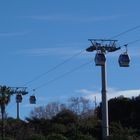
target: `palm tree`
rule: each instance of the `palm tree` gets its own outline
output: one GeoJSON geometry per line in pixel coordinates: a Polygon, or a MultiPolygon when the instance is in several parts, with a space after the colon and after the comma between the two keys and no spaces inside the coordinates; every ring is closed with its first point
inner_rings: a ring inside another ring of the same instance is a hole
{"type": "Polygon", "coordinates": [[[5,108],[8,104],[10,102],[10,98],[12,94],[12,93],[9,87],[4,86],[0,86],[0,106],[1,110],[2,124],[2,140],[4,137],[4,122],[5,112],[5,108]]]}

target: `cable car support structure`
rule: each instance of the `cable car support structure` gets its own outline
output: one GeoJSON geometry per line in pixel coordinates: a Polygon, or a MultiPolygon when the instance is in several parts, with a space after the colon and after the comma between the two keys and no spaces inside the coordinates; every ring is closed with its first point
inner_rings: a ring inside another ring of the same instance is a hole
{"type": "MultiPolygon", "coordinates": [[[[120,50],[121,48],[116,45],[117,40],[103,39],[89,39],[92,45],[85,50],[88,52],[92,52],[96,51],[95,60],[96,67],[97,66],[101,66],[101,72],[102,88],[101,92],[102,100],[102,132],[102,139],[105,140],[109,135],[109,130],[108,113],[108,105],[106,89],[106,58],[105,56],[106,52],[114,52],[120,50]]],[[[129,67],[129,64],[130,60],[128,55],[126,50],[126,52],[120,55],[119,60],[119,65],[122,67],[129,67]]]]}

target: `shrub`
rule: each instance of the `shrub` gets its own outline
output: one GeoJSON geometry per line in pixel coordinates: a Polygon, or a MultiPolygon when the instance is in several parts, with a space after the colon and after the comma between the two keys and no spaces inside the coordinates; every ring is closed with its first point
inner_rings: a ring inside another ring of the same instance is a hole
{"type": "Polygon", "coordinates": [[[121,136],[117,135],[119,136],[109,136],[107,140],[139,140],[139,138],[138,137],[130,136],[121,136]]]}
{"type": "Polygon", "coordinates": [[[80,134],[82,135],[79,134],[79,135],[69,138],[69,140],[96,140],[96,139],[89,135],[84,135],[80,134]]]}
{"type": "Polygon", "coordinates": [[[47,136],[47,140],[69,140],[67,138],[60,134],[52,134],[47,136]]]}
{"type": "Polygon", "coordinates": [[[12,138],[6,138],[2,139],[0,136],[0,140],[13,140],[12,138]]]}
{"type": "Polygon", "coordinates": [[[37,134],[35,134],[33,135],[26,139],[29,140],[46,140],[44,136],[37,134]]]}

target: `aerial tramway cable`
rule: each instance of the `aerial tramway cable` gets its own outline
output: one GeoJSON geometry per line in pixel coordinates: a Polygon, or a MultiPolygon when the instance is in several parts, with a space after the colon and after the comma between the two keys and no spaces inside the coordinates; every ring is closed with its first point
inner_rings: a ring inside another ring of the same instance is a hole
{"type": "Polygon", "coordinates": [[[113,39],[123,35],[127,33],[135,30],[139,28],[140,28],[140,25],[138,25],[136,26],[131,28],[125,31],[121,32],[120,33],[115,35],[110,38],[111,39],[113,39]]]}
{"type": "MultiPolygon", "coordinates": [[[[27,85],[28,85],[33,82],[40,79],[42,77],[55,70],[61,66],[65,64],[74,58],[80,55],[84,52],[86,51],[84,50],[82,50],[82,51],[75,54],[68,58],[62,62],[49,69],[49,70],[37,76],[31,80],[25,83],[24,86],[27,85]]],[[[55,81],[55,80],[59,80],[58,79],[63,77],[66,76],[66,75],[71,73],[71,71],[67,72],[51,80],[44,84],[43,84],[36,88],[34,89],[37,89],[47,85],[55,81]]],[[[138,25],[136,26],[131,28],[116,35],[111,37],[110,39],[116,38],[125,34],[132,31],[137,29],[140,28],[140,25],[138,25]]],[[[127,46],[129,43],[129,45],[137,42],[140,41],[140,39],[138,39],[127,43],[127,46]]],[[[80,69],[77,67],[73,69],[72,72],[76,70],[78,69],[76,68],[80,69]]],[[[80,65],[79,67],[82,67],[83,65],[82,66],[80,65]]]]}
{"type": "Polygon", "coordinates": [[[35,88],[33,89],[35,90],[39,89],[52,83],[55,82],[55,81],[60,79],[68,75],[69,74],[73,73],[74,72],[87,65],[91,63],[93,61],[91,60],[89,61],[87,61],[87,62],[80,65],[76,67],[71,70],[64,73],[65,74],[60,75],[53,79],[43,84],[42,84],[35,88]]]}
{"type": "Polygon", "coordinates": [[[66,63],[73,59],[73,58],[78,56],[82,54],[85,50],[83,50],[71,56],[62,62],[54,66],[45,72],[37,76],[31,80],[25,83],[24,86],[28,85],[33,82],[40,79],[42,77],[51,72],[55,70],[66,63]]]}

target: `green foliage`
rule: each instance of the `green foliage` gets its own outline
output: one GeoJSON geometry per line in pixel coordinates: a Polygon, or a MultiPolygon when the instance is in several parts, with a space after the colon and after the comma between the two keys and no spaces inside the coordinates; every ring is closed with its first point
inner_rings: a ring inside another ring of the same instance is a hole
{"type": "Polygon", "coordinates": [[[136,130],[131,128],[123,127],[122,126],[120,123],[112,123],[110,127],[111,129],[110,128],[111,137],[110,135],[109,140],[119,140],[117,139],[122,140],[138,140],[138,138],[136,134],[136,130]]]}
{"type": "Polygon", "coordinates": [[[126,126],[131,123],[130,118],[131,120],[130,115],[131,117],[132,108],[131,99],[123,97],[124,96],[120,96],[120,97],[112,99],[109,101],[109,111],[110,121],[112,122],[117,121],[115,122],[120,121],[122,123],[123,123],[124,126],[126,126]]]}
{"type": "MultiPolygon", "coordinates": [[[[8,118],[5,122],[5,131],[6,137],[14,138],[14,140],[69,140],[100,140],[102,135],[101,134],[101,121],[98,117],[97,115],[95,118],[94,114],[80,114],[72,111],[65,108],[58,113],[54,116],[50,118],[43,118],[35,117],[27,118],[26,121],[22,121],[11,118],[8,118]]],[[[122,97],[115,98],[110,100],[109,103],[109,121],[110,135],[107,140],[140,140],[140,129],[139,131],[140,125],[140,96],[131,99],[127,98],[125,98],[121,96],[122,97]]],[[[99,106],[96,110],[96,114],[100,114],[100,108],[99,106]]],[[[8,138],[5,140],[13,140],[8,138]]],[[[1,126],[1,122],[0,120],[0,124],[1,126]]]]}
{"type": "Polygon", "coordinates": [[[11,138],[3,138],[5,139],[0,138],[0,140],[15,140],[11,138]]]}
{"type": "Polygon", "coordinates": [[[51,126],[51,130],[53,133],[62,134],[66,133],[67,129],[65,125],[56,123],[55,123],[51,126]]]}
{"type": "Polygon", "coordinates": [[[78,123],[79,130],[82,134],[86,135],[90,135],[89,134],[95,137],[100,137],[101,133],[101,122],[93,117],[87,117],[89,118],[80,119],[79,121],[79,125],[78,123]]]}
{"type": "Polygon", "coordinates": [[[71,111],[69,110],[65,110],[67,109],[63,110],[60,112],[54,117],[52,119],[53,122],[65,124],[74,123],[76,123],[77,119],[77,115],[71,111]]]}
{"type": "Polygon", "coordinates": [[[43,136],[38,134],[35,134],[26,139],[27,140],[45,140],[47,139],[43,136]]]}
{"type": "Polygon", "coordinates": [[[68,139],[70,140],[96,140],[96,139],[89,135],[76,134],[78,135],[74,136],[73,136],[68,139]]]}
{"type": "Polygon", "coordinates": [[[14,138],[20,140],[22,140],[26,138],[30,135],[31,131],[31,130],[27,124],[26,122],[19,120],[11,118],[7,118],[7,120],[5,122],[5,134],[7,137],[14,138]]]}
{"type": "Polygon", "coordinates": [[[114,136],[109,136],[107,140],[140,140],[140,137],[131,136],[127,136],[123,135],[125,136],[121,135],[117,135],[119,136],[116,135],[114,136]]]}
{"type": "Polygon", "coordinates": [[[12,94],[9,87],[4,86],[0,86],[0,105],[6,105],[10,102],[10,98],[12,94]]]}
{"type": "Polygon", "coordinates": [[[47,140],[69,140],[67,138],[60,134],[52,134],[47,136],[47,140]]]}
{"type": "MultiPolygon", "coordinates": [[[[125,98],[127,97],[120,96],[116,98],[110,99],[108,103],[109,103],[108,105],[109,117],[109,121],[110,123],[114,122],[119,123],[121,124],[124,129],[124,127],[126,128],[130,128],[130,127],[134,129],[137,129],[136,134],[136,135],[140,135],[140,118],[139,120],[140,116],[140,94],[139,96],[130,98],[125,98]]],[[[98,118],[102,119],[101,118],[101,106],[97,108],[97,112],[98,118]]]]}

